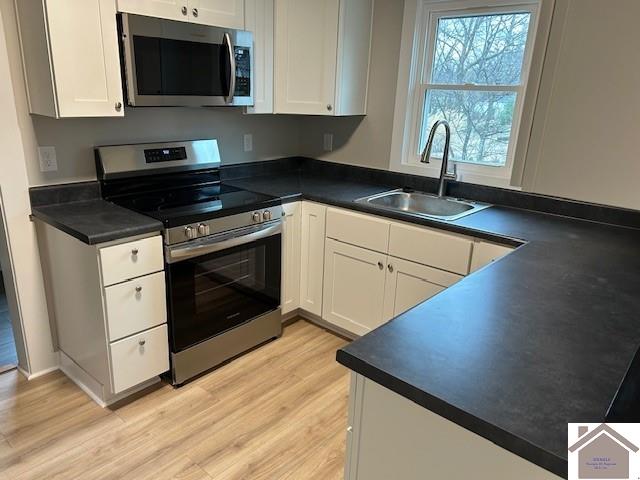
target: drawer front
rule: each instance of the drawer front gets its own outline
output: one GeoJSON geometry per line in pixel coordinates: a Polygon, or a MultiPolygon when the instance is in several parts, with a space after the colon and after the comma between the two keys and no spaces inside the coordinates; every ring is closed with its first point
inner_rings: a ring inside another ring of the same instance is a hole
{"type": "Polygon", "coordinates": [[[117,394],[165,372],[169,370],[169,359],[167,325],[165,324],[110,344],[111,361],[113,385],[113,393],[117,394]]]}
{"type": "Polygon", "coordinates": [[[380,252],[387,254],[389,238],[389,230],[391,222],[375,217],[338,209],[328,208],[327,213],[326,236],[337,240],[363,248],[380,252]]]}
{"type": "Polygon", "coordinates": [[[100,258],[102,273],[103,285],[107,286],[134,278],[163,270],[164,266],[162,243],[162,236],[152,237],[109,247],[100,248],[100,258]]]}
{"type": "Polygon", "coordinates": [[[515,249],[512,247],[480,241],[474,243],[470,272],[473,272],[494,261],[512,252],[515,249]]]}
{"type": "Polygon", "coordinates": [[[160,272],[142,277],[105,288],[105,299],[109,337],[111,342],[161,324],[166,323],[166,293],[164,272],[160,272]]]}
{"type": "Polygon", "coordinates": [[[392,224],[390,229],[389,254],[404,259],[463,275],[468,274],[472,244],[472,240],[466,238],[429,229],[416,227],[400,224],[392,224]]]}

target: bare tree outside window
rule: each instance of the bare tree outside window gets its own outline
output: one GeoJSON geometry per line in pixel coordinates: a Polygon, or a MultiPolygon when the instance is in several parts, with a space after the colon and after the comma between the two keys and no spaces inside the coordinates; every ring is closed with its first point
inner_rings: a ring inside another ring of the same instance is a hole
{"type": "MultiPolygon", "coordinates": [[[[522,73],[531,15],[527,12],[454,17],[438,19],[429,83],[425,92],[420,148],[422,149],[431,125],[438,119],[446,119],[452,127],[451,158],[456,161],[498,167],[506,165],[516,103],[523,82],[522,73]]],[[[436,136],[433,151],[433,157],[441,157],[444,144],[444,136],[436,136]]]]}

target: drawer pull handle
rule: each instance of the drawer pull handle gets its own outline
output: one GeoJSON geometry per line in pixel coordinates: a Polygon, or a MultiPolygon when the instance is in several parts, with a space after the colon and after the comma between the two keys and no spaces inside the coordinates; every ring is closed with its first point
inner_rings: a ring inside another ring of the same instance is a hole
{"type": "Polygon", "coordinates": [[[131,252],[133,256],[137,256],[139,252],[140,251],[136,248],[133,248],[131,252]]]}
{"type": "Polygon", "coordinates": [[[142,286],[136,286],[135,289],[136,293],[141,293],[142,291],[142,286]]]}
{"type": "Polygon", "coordinates": [[[383,263],[379,261],[377,264],[380,270],[382,270],[384,267],[383,263]]]}
{"type": "Polygon", "coordinates": [[[146,344],[146,340],[141,340],[138,342],[140,346],[144,346],[146,344]]]}

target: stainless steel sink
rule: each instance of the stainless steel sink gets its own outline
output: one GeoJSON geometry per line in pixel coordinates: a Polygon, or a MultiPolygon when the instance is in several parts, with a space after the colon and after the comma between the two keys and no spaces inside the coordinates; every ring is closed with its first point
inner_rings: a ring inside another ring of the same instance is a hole
{"type": "Polygon", "coordinates": [[[382,209],[409,213],[415,215],[443,220],[452,221],[477,212],[483,209],[490,207],[491,205],[464,200],[437,196],[419,192],[406,191],[399,189],[358,199],[354,202],[359,203],[367,204],[373,207],[382,209]]]}

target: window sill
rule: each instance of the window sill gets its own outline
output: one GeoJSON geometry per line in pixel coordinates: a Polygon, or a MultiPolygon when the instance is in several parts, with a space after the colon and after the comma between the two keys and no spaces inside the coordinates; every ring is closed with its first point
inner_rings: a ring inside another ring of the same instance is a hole
{"type": "MultiPolygon", "coordinates": [[[[520,191],[521,187],[511,185],[510,178],[505,177],[484,175],[475,172],[471,172],[465,169],[463,164],[458,164],[458,182],[477,184],[485,186],[504,188],[513,190],[520,191]]],[[[415,165],[403,163],[390,166],[390,170],[399,173],[435,178],[439,178],[440,172],[440,167],[439,163],[434,163],[427,165],[415,165]]]]}

